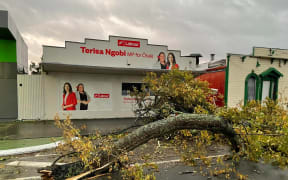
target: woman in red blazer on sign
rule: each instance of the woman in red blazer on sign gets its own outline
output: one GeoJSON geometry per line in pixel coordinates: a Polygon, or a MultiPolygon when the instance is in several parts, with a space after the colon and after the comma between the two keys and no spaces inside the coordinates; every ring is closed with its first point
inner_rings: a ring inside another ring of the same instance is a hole
{"type": "Polygon", "coordinates": [[[179,66],[176,62],[176,61],[175,57],[173,53],[168,53],[167,58],[167,68],[165,68],[170,70],[175,69],[179,69],[179,66]]]}
{"type": "Polygon", "coordinates": [[[77,101],[76,96],[74,92],[72,92],[72,87],[70,83],[66,82],[64,85],[63,90],[63,98],[62,109],[65,110],[69,111],[70,110],[76,110],[75,105],[76,107],[77,101]]]}

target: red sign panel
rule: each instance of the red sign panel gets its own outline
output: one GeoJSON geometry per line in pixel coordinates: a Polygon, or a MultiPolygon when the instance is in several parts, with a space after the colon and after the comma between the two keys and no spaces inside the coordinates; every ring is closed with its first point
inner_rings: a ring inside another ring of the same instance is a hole
{"type": "Polygon", "coordinates": [[[95,98],[110,98],[110,94],[96,94],[95,92],[94,97],[95,98]]]}
{"type": "Polygon", "coordinates": [[[118,40],[118,46],[132,47],[139,48],[140,48],[140,41],[136,41],[124,40],[118,40]]]}

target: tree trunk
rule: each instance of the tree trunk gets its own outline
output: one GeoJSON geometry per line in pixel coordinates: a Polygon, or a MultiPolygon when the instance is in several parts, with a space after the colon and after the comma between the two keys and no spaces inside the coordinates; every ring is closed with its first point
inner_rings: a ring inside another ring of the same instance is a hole
{"type": "Polygon", "coordinates": [[[121,152],[128,152],[136,148],[141,145],[146,143],[150,140],[159,137],[161,137],[166,134],[172,133],[176,131],[186,129],[207,130],[213,133],[220,133],[224,135],[228,138],[231,143],[233,149],[237,152],[239,151],[238,143],[238,139],[236,134],[230,125],[220,118],[212,115],[192,114],[181,114],[174,117],[169,117],[165,119],[150,123],[139,128],[129,134],[123,138],[119,139],[114,145],[112,152],[114,155],[108,158],[107,154],[103,153],[101,155],[101,164],[105,164],[109,161],[113,160],[113,157],[117,157],[121,152]]]}
{"type": "MultiPolygon", "coordinates": [[[[100,152],[99,154],[101,161],[101,165],[107,164],[107,163],[115,160],[120,154],[124,152],[128,152],[136,148],[141,145],[147,143],[151,139],[163,136],[163,135],[175,132],[175,131],[187,129],[206,130],[210,131],[213,133],[220,133],[225,135],[230,141],[233,149],[237,152],[239,151],[239,146],[238,139],[236,134],[230,125],[225,121],[218,117],[212,115],[192,114],[181,114],[176,116],[172,116],[165,119],[150,123],[139,128],[135,130],[126,136],[120,139],[114,143],[112,150],[113,156],[108,156],[107,152],[100,152]]],[[[52,169],[52,176],[53,174],[53,169],[56,168],[54,171],[61,166],[57,166],[52,169]]]]}

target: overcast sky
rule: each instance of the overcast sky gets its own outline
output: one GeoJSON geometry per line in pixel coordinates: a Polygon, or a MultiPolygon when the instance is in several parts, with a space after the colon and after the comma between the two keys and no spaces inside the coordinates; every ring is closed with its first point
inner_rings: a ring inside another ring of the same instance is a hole
{"type": "Polygon", "coordinates": [[[238,53],[251,54],[253,46],[280,48],[288,49],[288,0],[142,0],[144,1],[136,0],[0,0],[0,9],[8,10],[29,48],[29,61],[39,61],[42,54],[42,45],[64,46],[64,40],[84,42],[84,38],[107,39],[109,35],[115,35],[142,38],[147,38],[150,44],[159,44],[168,45],[169,49],[174,49],[181,50],[183,55],[187,55],[191,53],[200,53],[204,56],[203,60],[210,60],[209,53],[216,53],[216,59],[225,58],[226,53],[238,53]]]}

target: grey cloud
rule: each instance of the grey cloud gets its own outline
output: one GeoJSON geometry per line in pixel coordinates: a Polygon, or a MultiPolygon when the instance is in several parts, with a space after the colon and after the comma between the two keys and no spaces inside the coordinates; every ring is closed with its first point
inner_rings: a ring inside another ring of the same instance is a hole
{"type": "Polygon", "coordinates": [[[184,55],[193,52],[199,52],[204,54],[206,59],[209,59],[209,53],[216,53],[218,58],[225,58],[225,54],[229,52],[242,53],[251,53],[253,46],[262,46],[286,48],[288,23],[288,0],[282,0],[275,1],[267,0],[168,0],[148,0],[144,1],[126,0],[107,0],[103,1],[97,0],[51,0],[47,1],[41,0],[2,0],[0,3],[0,8],[9,10],[22,34],[27,36],[26,40],[29,47],[31,56],[33,60],[41,57],[41,43],[56,43],[53,45],[63,45],[65,40],[82,41],[86,37],[102,39],[107,39],[109,34],[143,38],[147,38],[149,43],[162,44],[168,45],[172,49],[180,49],[184,55]]]}

